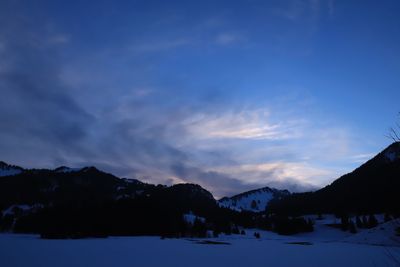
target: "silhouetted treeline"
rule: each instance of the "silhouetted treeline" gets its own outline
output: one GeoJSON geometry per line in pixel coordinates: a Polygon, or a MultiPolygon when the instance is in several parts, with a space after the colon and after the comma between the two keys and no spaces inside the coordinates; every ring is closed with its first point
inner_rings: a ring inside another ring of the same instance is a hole
{"type": "Polygon", "coordinates": [[[254,227],[257,223],[252,213],[236,212],[229,209],[219,207],[212,194],[198,185],[190,184],[180,184],[169,187],[160,185],[152,185],[133,180],[120,179],[91,167],[77,172],[60,172],[48,170],[30,170],[21,174],[0,179],[0,210],[10,209],[7,214],[0,216],[0,230],[5,231],[11,230],[21,233],[39,233],[46,238],[61,238],[102,237],[112,235],[158,235],[168,237],[191,236],[205,236],[209,231],[215,234],[236,232],[239,226],[254,227]],[[184,220],[184,214],[191,213],[200,218],[192,224],[184,220]],[[26,211],[18,206],[23,204],[37,208],[26,211]]]}

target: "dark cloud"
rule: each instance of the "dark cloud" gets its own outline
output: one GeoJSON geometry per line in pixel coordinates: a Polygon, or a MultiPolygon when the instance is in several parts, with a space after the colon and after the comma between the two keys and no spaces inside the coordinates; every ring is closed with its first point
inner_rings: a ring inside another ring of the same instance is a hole
{"type": "MultiPolygon", "coordinates": [[[[171,169],[174,174],[187,182],[194,182],[212,190],[216,197],[231,196],[238,193],[260,188],[263,187],[268,186],[279,189],[286,189],[292,192],[298,192],[311,191],[317,189],[315,186],[308,184],[299,182],[298,180],[289,178],[278,180],[272,178],[270,181],[261,183],[246,183],[246,179],[240,179],[234,178],[226,174],[214,171],[205,171],[199,168],[185,165],[183,164],[176,164],[171,166],[171,169]]],[[[274,178],[273,171],[269,174],[265,172],[262,174],[267,177],[270,175],[274,178]]]]}
{"type": "Polygon", "coordinates": [[[259,185],[251,185],[245,184],[241,181],[233,178],[225,174],[220,173],[215,171],[205,171],[199,168],[195,167],[187,166],[181,163],[178,163],[171,166],[172,172],[178,177],[187,182],[198,183],[204,187],[212,190],[214,194],[217,194],[216,197],[231,196],[236,193],[245,191],[253,189],[259,185]]]}
{"type": "Polygon", "coordinates": [[[85,152],[78,147],[86,135],[86,128],[95,119],[81,107],[77,103],[68,93],[68,89],[60,79],[61,67],[59,57],[59,48],[47,43],[52,34],[36,26],[37,22],[32,21],[18,13],[14,13],[4,9],[0,13],[2,18],[0,28],[0,56],[1,60],[0,67],[0,124],[2,128],[0,135],[3,142],[0,142],[0,148],[4,157],[22,153],[26,158],[35,157],[45,151],[55,158],[60,156],[59,150],[67,151],[78,150],[83,153],[85,152]]]}

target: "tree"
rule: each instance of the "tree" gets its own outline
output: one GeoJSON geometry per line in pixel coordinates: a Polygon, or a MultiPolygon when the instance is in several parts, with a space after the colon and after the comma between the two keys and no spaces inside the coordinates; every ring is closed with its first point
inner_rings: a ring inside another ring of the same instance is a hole
{"type": "Polygon", "coordinates": [[[385,213],[384,216],[384,222],[387,222],[393,219],[391,217],[388,213],[385,213]]]}
{"type": "Polygon", "coordinates": [[[347,215],[343,215],[341,218],[341,228],[343,231],[347,231],[349,227],[349,219],[347,215]]]}
{"type": "Polygon", "coordinates": [[[395,142],[400,142],[400,111],[398,115],[399,117],[399,121],[395,123],[395,126],[389,128],[389,132],[387,136],[387,137],[391,139],[395,142]]]}
{"type": "Polygon", "coordinates": [[[368,227],[368,221],[366,216],[364,214],[362,218],[362,223],[363,227],[368,227]]]}
{"type": "Polygon", "coordinates": [[[232,233],[235,234],[240,234],[239,228],[235,225],[232,227],[232,233]]]}
{"type": "Polygon", "coordinates": [[[215,230],[213,230],[213,236],[214,238],[218,238],[220,233],[219,231],[215,230]]]}
{"type": "Polygon", "coordinates": [[[352,233],[357,233],[357,231],[354,223],[351,219],[349,222],[349,231],[352,233]]]}
{"type": "Polygon", "coordinates": [[[356,217],[356,222],[357,228],[363,228],[364,226],[359,216],[356,217]]]}
{"type": "Polygon", "coordinates": [[[207,230],[204,222],[197,218],[196,218],[193,224],[193,228],[192,229],[193,233],[196,237],[200,237],[202,238],[206,237],[207,230]]]}
{"type": "Polygon", "coordinates": [[[368,219],[368,228],[372,228],[377,226],[378,225],[378,221],[377,220],[373,214],[371,214],[368,219]]]}
{"type": "Polygon", "coordinates": [[[255,200],[252,200],[251,204],[251,208],[254,209],[258,209],[258,206],[255,200]]]}
{"type": "Polygon", "coordinates": [[[313,221],[309,218],[307,221],[307,226],[305,230],[308,232],[313,232],[314,230],[314,225],[313,221]]]}

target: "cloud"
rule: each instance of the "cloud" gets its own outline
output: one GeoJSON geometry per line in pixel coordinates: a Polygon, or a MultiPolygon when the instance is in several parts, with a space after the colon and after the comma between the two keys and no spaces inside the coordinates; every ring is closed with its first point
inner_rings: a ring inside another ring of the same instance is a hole
{"type": "Polygon", "coordinates": [[[299,185],[303,185],[303,189],[308,187],[309,188],[322,186],[315,182],[319,180],[315,178],[331,177],[332,173],[324,169],[320,169],[309,165],[308,163],[302,162],[277,162],[270,162],[254,164],[248,164],[222,167],[218,168],[218,171],[224,173],[228,172],[236,177],[243,177],[243,182],[250,184],[285,184],[286,180],[299,185]]]}
{"type": "MultiPolygon", "coordinates": [[[[314,19],[319,17],[321,8],[320,0],[292,0],[290,1],[282,2],[282,4],[272,8],[275,14],[281,17],[292,21],[296,21],[301,20],[306,18],[310,18],[314,19]]],[[[332,4],[328,3],[329,7],[332,4]]]]}
{"type": "Polygon", "coordinates": [[[305,164],[291,163],[284,163],[279,162],[273,163],[221,167],[216,169],[208,170],[184,164],[175,164],[171,166],[172,173],[171,182],[175,183],[188,182],[195,182],[212,191],[216,198],[220,198],[224,196],[231,196],[238,193],[266,186],[270,186],[274,188],[283,189],[287,189],[292,192],[301,192],[313,190],[320,187],[307,180],[316,176],[325,175],[325,176],[330,174],[323,170],[319,170],[305,164]]]}
{"type": "MultiPolygon", "coordinates": [[[[348,156],[366,153],[353,147],[354,141],[347,128],[321,123],[326,118],[316,118],[311,114],[301,111],[305,108],[286,99],[284,105],[278,108],[270,103],[257,102],[258,107],[241,105],[247,94],[240,94],[237,98],[228,90],[220,89],[221,85],[214,81],[201,82],[209,73],[191,76],[187,73],[206,69],[209,65],[199,69],[194,61],[179,57],[179,67],[174,66],[170,56],[164,62],[159,55],[159,51],[170,55],[182,48],[214,47],[210,50],[243,41],[243,37],[227,22],[216,21],[190,31],[193,25],[184,27],[187,33],[171,34],[155,31],[143,36],[135,36],[135,43],[129,36],[124,39],[130,46],[111,44],[104,49],[91,42],[87,50],[75,43],[75,35],[54,28],[46,30],[47,21],[29,19],[0,9],[0,123],[0,160],[28,167],[55,167],[59,165],[81,166],[93,165],[120,176],[137,178],[154,183],[168,183],[187,182],[198,183],[221,197],[268,185],[293,191],[308,190],[327,182],[336,177],[336,173],[325,166],[342,160],[355,161],[348,156]],[[143,53],[152,57],[139,57],[143,53]],[[186,66],[197,66],[193,70],[186,66]]],[[[197,50],[192,53],[194,59],[199,55],[197,50]]]]}
{"type": "Polygon", "coordinates": [[[140,53],[161,52],[169,50],[174,49],[192,44],[192,40],[188,38],[183,37],[183,38],[168,39],[160,40],[153,40],[135,44],[130,47],[132,51],[140,53]]]}
{"type": "Polygon", "coordinates": [[[276,123],[272,123],[269,117],[269,112],[265,110],[249,110],[245,109],[238,112],[228,112],[221,114],[197,114],[186,121],[186,126],[191,134],[200,138],[227,138],[246,139],[263,140],[261,139],[276,140],[294,138],[299,137],[301,124],[301,121],[292,121],[276,123]]]}
{"type": "Polygon", "coordinates": [[[240,180],[233,178],[226,174],[213,171],[208,171],[201,168],[185,165],[187,164],[177,164],[171,165],[171,170],[174,175],[178,181],[186,182],[197,183],[206,188],[212,192],[216,198],[220,198],[226,196],[230,196],[237,193],[253,189],[253,187],[247,185],[240,180]]]}
{"type": "Polygon", "coordinates": [[[334,16],[335,10],[335,5],[334,0],[328,0],[328,12],[330,17],[332,18],[334,16]]]}
{"type": "Polygon", "coordinates": [[[48,37],[47,43],[50,45],[58,45],[67,44],[70,40],[70,36],[69,36],[65,34],[56,34],[48,37]]]}
{"type": "Polygon", "coordinates": [[[349,157],[352,162],[359,163],[361,164],[366,162],[374,157],[377,154],[371,153],[362,153],[364,154],[360,154],[354,155],[349,157]]]}
{"type": "Polygon", "coordinates": [[[243,39],[242,37],[236,34],[230,33],[221,33],[217,35],[215,40],[216,44],[221,45],[228,45],[239,42],[240,41],[243,39]]]}
{"type": "Polygon", "coordinates": [[[60,68],[57,51],[40,44],[40,38],[44,44],[53,37],[50,33],[34,27],[32,22],[27,19],[17,19],[20,17],[2,12],[3,22],[0,28],[0,41],[3,45],[0,55],[2,61],[0,69],[0,91],[2,96],[0,100],[0,124],[3,125],[0,137],[3,141],[0,144],[0,149],[4,157],[13,159],[12,155],[25,155],[26,159],[33,158],[42,153],[51,154],[53,158],[58,158],[69,151],[76,150],[84,154],[84,150],[80,148],[80,143],[86,135],[86,127],[95,119],[87,112],[68,94],[67,89],[59,78],[60,68]]]}

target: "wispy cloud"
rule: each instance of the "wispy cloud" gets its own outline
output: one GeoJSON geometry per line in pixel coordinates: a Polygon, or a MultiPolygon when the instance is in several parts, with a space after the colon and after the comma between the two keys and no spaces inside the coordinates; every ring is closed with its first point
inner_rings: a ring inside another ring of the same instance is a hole
{"type": "Polygon", "coordinates": [[[155,52],[166,51],[172,49],[174,49],[192,44],[192,40],[189,38],[183,37],[181,38],[162,39],[160,40],[149,40],[145,42],[138,43],[131,46],[130,45],[130,50],[134,51],[135,52],[146,53],[155,52]]]}
{"type": "Polygon", "coordinates": [[[376,154],[372,153],[362,153],[364,154],[359,154],[348,157],[351,158],[349,159],[356,163],[364,163],[369,160],[377,154],[375,153],[376,154]]]}
{"type": "Polygon", "coordinates": [[[299,128],[301,127],[301,121],[289,121],[277,123],[272,123],[269,117],[269,112],[261,109],[262,110],[243,110],[236,112],[228,112],[221,114],[198,114],[195,116],[189,118],[185,123],[188,130],[193,136],[197,136],[201,138],[226,138],[249,139],[259,140],[262,139],[275,140],[293,138],[300,136],[299,128]]]}
{"type": "Polygon", "coordinates": [[[334,16],[335,10],[335,4],[334,0],[328,0],[328,12],[330,17],[332,18],[334,16]]]}
{"type": "Polygon", "coordinates": [[[241,165],[221,167],[215,170],[222,173],[228,173],[235,177],[240,177],[244,183],[251,184],[267,184],[272,185],[281,184],[285,184],[285,181],[289,181],[296,183],[304,188],[314,188],[322,186],[317,181],[321,178],[331,177],[333,174],[329,171],[325,169],[315,167],[305,162],[270,162],[255,164],[247,164],[241,165]]]}
{"type": "Polygon", "coordinates": [[[69,43],[71,38],[69,35],[65,34],[53,34],[48,37],[47,42],[50,45],[60,45],[69,43]]]}
{"type": "Polygon", "coordinates": [[[216,44],[221,45],[228,45],[233,44],[239,42],[243,40],[243,37],[237,34],[229,33],[221,33],[217,35],[215,39],[216,44]]]}

